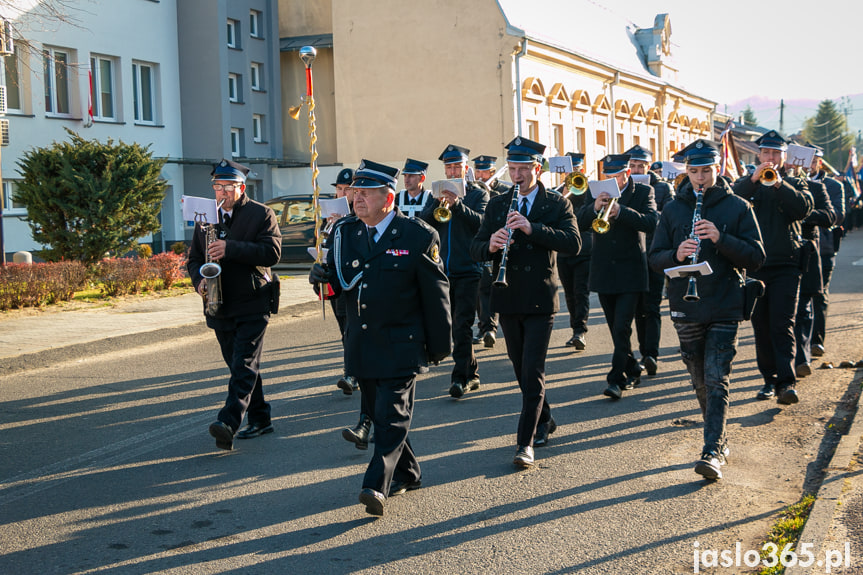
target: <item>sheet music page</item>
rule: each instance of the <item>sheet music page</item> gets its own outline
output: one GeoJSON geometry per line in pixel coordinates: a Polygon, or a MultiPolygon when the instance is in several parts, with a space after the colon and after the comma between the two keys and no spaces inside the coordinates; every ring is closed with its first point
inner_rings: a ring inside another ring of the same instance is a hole
{"type": "Polygon", "coordinates": [[[589,180],[588,184],[592,197],[596,198],[603,192],[607,192],[611,198],[619,198],[621,194],[617,184],[617,180],[614,178],[610,178],[605,180],[589,180]]]}
{"type": "Polygon", "coordinates": [[[573,170],[572,156],[557,156],[549,158],[549,173],[571,173],[573,170]]]}
{"type": "Polygon", "coordinates": [[[330,199],[323,199],[319,200],[322,217],[326,219],[332,216],[344,217],[350,213],[350,209],[347,197],[340,197],[342,198],[330,199]]]}
{"type": "Polygon", "coordinates": [[[712,274],[712,269],[708,261],[703,261],[695,264],[688,264],[665,269],[664,272],[669,278],[686,277],[693,275],[699,275],[706,276],[712,274]]]}
{"type": "Polygon", "coordinates": [[[786,165],[797,167],[809,168],[815,155],[816,149],[804,146],[800,146],[795,144],[789,144],[787,150],[786,165]]]}
{"type": "Polygon", "coordinates": [[[456,194],[459,198],[463,198],[465,195],[465,183],[463,179],[459,178],[438,180],[432,182],[432,193],[435,198],[441,198],[441,191],[447,190],[456,194]]]}
{"type": "Polygon", "coordinates": [[[662,177],[667,180],[672,181],[680,174],[685,172],[685,164],[677,162],[670,162],[664,161],[662,164],[662,177]]]}
{"type": "Polygon", "coordinates": [[[217,206],[215,199],[210,199],[206,198],[182,195],[181,199],[183,220],[188,221],[194,221],[213,224],[218,223],[217,206]]]}

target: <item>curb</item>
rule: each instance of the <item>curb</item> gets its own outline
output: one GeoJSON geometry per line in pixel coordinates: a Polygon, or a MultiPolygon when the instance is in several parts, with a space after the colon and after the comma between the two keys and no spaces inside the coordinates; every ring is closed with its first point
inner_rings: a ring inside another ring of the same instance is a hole
{"type": "MultiPolygon", "coordinates": [[[[858,450],[863,432],[863,418],[860,408],[858,394],[858,401],[854,408],[853,420],[847,434],[842,436],[832,456],[816,498],[795,549],[802,542],[813,544],[811,550],[817,561],[808,567],[790,566],[784,570],[785,575],[806,575],[824,572],[819,557],[825,557],[824,545],[842,496],[845,485],[851,471],[849,467],[858,450]]],[[[863,373],[859,373],[852,379],[851,386],[860,385],[863,380],[863,373]]]]}

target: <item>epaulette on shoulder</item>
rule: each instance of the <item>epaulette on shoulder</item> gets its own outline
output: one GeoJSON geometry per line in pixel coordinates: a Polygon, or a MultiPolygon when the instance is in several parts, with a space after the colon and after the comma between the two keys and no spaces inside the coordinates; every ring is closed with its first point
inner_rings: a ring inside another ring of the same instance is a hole
{"type": "Polygon", "coordinates": [[[419,227],[425,231],[429,233],[433,233],[435,231],[433,227],[420,218],[405,218],[407,225],[415,225],[419,227]]]}
{"type": "Polygon", "coordinates": [[[336,221],[334,228],[339,228],[345,225],[354,223],[359,221],[359,218],[355,214],[351,214],[343,217],[336,221]]]}

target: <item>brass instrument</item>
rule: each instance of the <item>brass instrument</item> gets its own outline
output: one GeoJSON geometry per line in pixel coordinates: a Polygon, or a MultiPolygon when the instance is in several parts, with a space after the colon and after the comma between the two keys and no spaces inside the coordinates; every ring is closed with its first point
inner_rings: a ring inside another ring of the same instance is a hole
{"type": "Polygon", "coordinates": [[[617,202],[618,198],[611,198],[607,205],[601,210],[598,216],[594,220],[591,225],[593,231],[599,234],[603,234],[608,232],[611,226],[610,215],[612,208],[617,202]]]}
{"type": "MultiPolygon", "coordinates": [[[[506,280],[508,253],[513,231],[509,228],[505,227],[508,234],[508,238],[502,252],[501,261],[497,277],[493,283],[493,287],[504,288],[509,287],[506,280]]],[[[512,201],[507,216],[511,213],[518,210],[518,201],[520,188],[519,184],[514,184],[512,192],[512,201]]]]}
{"type": "MultiPolygon", "coordinates": [[[[202,295],[205,305],[205,314],[213,318],[220,311],[222,303],[221,274],[222,270],[221,265],[214,261],[209,254],[209,248],[216,239],[217,230],[215,225],[206,222],[206,217],[204,214],[199,222],[201,229],[205,235],[205,245],[204,247],[206,256],[204,264],[200,266],[199,271],[200,275],[205,279],[205,285],[202,295]]],[[[225,200],[223,200],[217,204],[217,213],[221,208],[225,200]]]]}
{"type": "Polygon", "coordinates": [[[582,195],[588,188],[588,181],[586,176],[582,172],[574,171],[566,175],[564,181],[564,185],[567,190],[567,195],[582,195]]]}
{"type": "Polygon", "coordinates": [[[445,199],[440,199],[440,205],[434,209],[433,214],[435,220],[441,223],[445,223],[451,220],[452,214],[449,208],[449,202],[445,199]]]}
{"type": "Polygon", "coordinates": [[[759,178],[761,184],[768,186],[774,186],[780,179],[777,171],[773,168],[768,167],[763,170],[759,178]]]}
{"type": "MultiPolygon", "coordinates": [[[[700,249],[700,238],[696,235],[695,228],[696,223],[701,219],[703,200],[703,186],[700,186],[696,192],[696,204],[693,212],[692,227],[690,238],[696,240],[697,244],[695,252],[690,256],[692,265],[697,263],[700,249]]],[[[697,283],[696,276],[701,274],[692,273],[689,277],[689,282],[687,290],[682,300],[689,302],[696,302],[700,300],[697,290],[697,283]]]]}

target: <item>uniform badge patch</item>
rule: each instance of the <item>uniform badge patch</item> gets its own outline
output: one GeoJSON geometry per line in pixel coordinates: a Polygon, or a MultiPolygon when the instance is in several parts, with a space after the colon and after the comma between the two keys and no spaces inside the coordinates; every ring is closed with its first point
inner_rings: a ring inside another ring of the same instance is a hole
{"type": "Polygon", "coordinates": [[[435,263],[439,263],[440,262],[439,253],[439,246],[435,244],[432,248],[431,255],[432,259],[435,263]]]}

